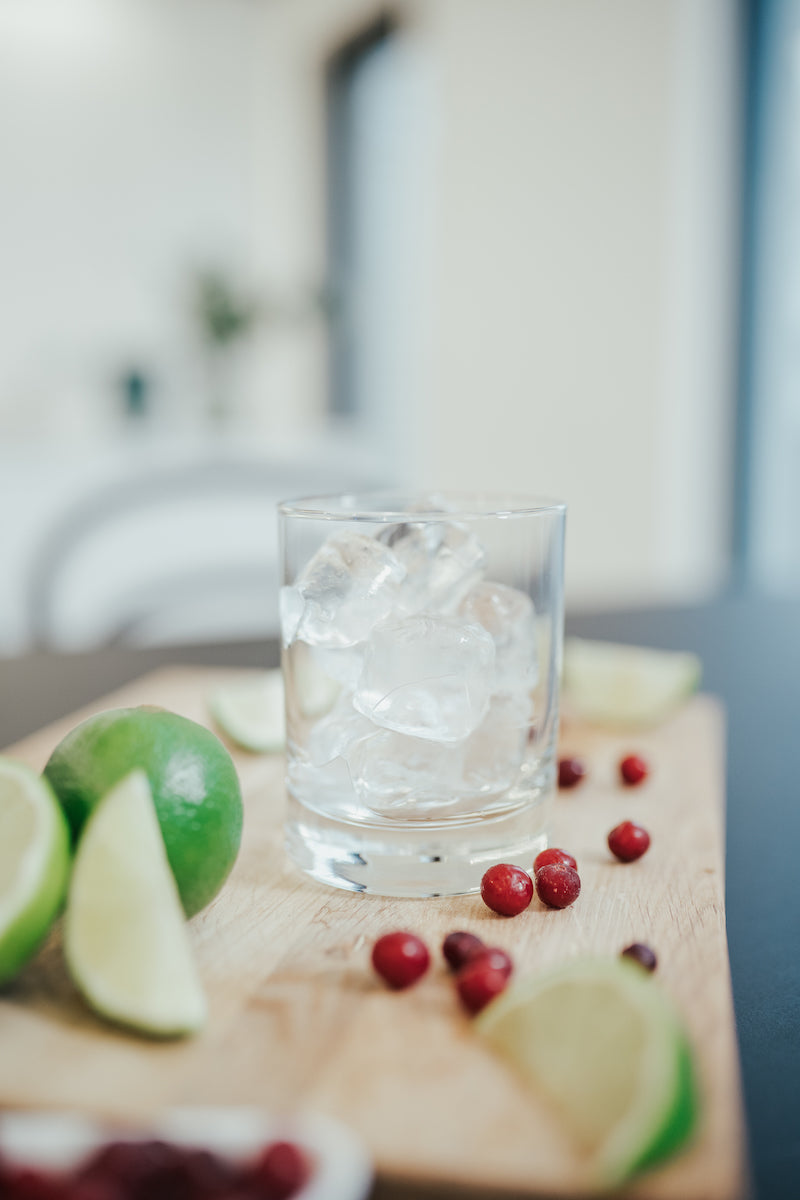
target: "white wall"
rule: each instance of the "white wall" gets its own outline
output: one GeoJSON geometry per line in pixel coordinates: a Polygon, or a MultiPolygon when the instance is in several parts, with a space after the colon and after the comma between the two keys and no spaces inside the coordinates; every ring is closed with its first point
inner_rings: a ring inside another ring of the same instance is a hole
{"type": "Polygon", "coordinates": [[[5,432],[91,432],[112,421],[115,376],[130,362],[153,371],[169,415],[180,417],[200,402],[190,310],[191,272],[217,265],[248,273],[250,252],[247,214],[253,190],[252,92],[258,7],[247,0],[5,0],[0,9],[0,261],[4,278],[0,307],[0,414],[5,432]]]}
{"type": "MultiPolygon", "coordinates": [[[[392,390],[402,408],[403,422],[386,418],[383,454],[402,443],[408,478],[424,485],[532,490],[564,497],[570,505],[567,575],[569,600],[576,606],[696,599],[720,586],[727,576],[735,402],[740,144],[739,8],[727,0],[431,0],[397,5],[416,94],[427,98],[409,114],[416,151],[413,204],[417,240],[409,240],[400,285],[414,300],[403,326],[404,354],[396,361],[392,390]]],[[[319,72],[325,53],[381,9],[369,0],[279,0],[265,8],[265,43],[273,47],[281,29],[288,40],[294,102],[287,107],[296,146],[319,146],[322,134],[319,72]]],[[[311,157],[289,154],[281,160],[303,215],[293,230],[320,228],[321,177],[311,157]]],[[[303,242],[307,258],[325,260],[314,234],[303,242]]]]}
{"type": "MultiPolygon", "coordinates": [[[[715,0],[398,0],[404,56],[416,81],[404,144],[415,148],[415,179],[403,228],[404,314],[390,391],[399,412],[388,414],[369,458],[378,474],[401,461],[411,481],[439,487],[511,488],[555,494],[569,501],[568,596],[573,606],[695,598],[725,578],[732,442],[739,128],[738,5],[715,0]]],[[[4,283],[0,305],[0,467],[19,437],[93,436],[114,425],[113,375],[129,360],[155,370],[166,422],[178,425],[199,408],[200,362],[187,304],[190,271],[219,264],[254,286],[300,302],[325,276],[323,67],[328,55],[384,6],[372,0],[6,0],[0,7],[0,254],[4,283]]],[[[323,324],[307,319],[258,336],[240,362],[242,419],[263,446],[325,429],[325,356],[323,324]]]]}
{"type": "Polygon", "coordinates": [[[430,22],[430,39],[438,86],[436,197],[428,389],[418,408],[416,476],[450,486],[512,487],[554,494],[569,501],[568,596],[576,604],[698,596],[724,579],[734,396],[737,160],[736,6],[717,0],[605,0],[601,5],[578,0],[442,0],[430,22]]]}

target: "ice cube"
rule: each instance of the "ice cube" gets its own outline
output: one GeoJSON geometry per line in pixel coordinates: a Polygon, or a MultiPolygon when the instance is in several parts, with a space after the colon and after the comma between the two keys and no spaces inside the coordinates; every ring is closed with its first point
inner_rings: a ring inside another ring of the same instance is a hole
{"type": "Polygon", "coordinates": [[[352,692],[360,676],[363,665],[364,647],[363,642],[353,646],[339,649],[330,649],[323,647],[310,647],[317,668],[348,691],[352,692]]]}
{"type": "Polygon", "coordinates": [[[452,617],[421,614],[397,620],[388,620],[374,629],[366,648],[363,671],[354,697],[355,707],[367,718],[382,727],[412,736],[442,742],[456,742],[464,739],[479,725],[487,710],[494,677],[495,648],[491,636],[478,625],[465,623],[452,617]]]}
{"type": "Polygon", "coordinates": [[[467,740],[463,749],[463,786],[466,791],[489,795],[506,792],[515,781],[525,757],[531,714],[531,703],[512,696],[494,696],[483,722],[467,740]]]}
{"type": "Polygon", "coordinates": [[[351,695],[342,695],[329,713],[316,722],[310,732],[305,752],[313,765],[324,765],[339,757],[345,757],[356,742],[376,732],[376,727],[354,708],[351,695]]]}
{"type": "Polygon", "coordinates": [[[445,613],[453,612],[463,598],[482,576],[486,556],[482,545],[469,529],[455,522],[433,522],[407,523],[390,526],[379,535],[406,569],[407,575],[400,592],[400,605],[406,613],[425,611],[445,613]]]}
{"type": "Polygon", "coordinates": [[[320,661],[320,656],[351,653],[347,650],[337,651],[325,651],[319,650],[296,641],[288,652],[285,662],[285,674],[289,684],[289,691],[296,701],[300,712],[305,718],[317,717],[329,712],[342,690],[341,683],[330,670],[326,670],[327,661],[320,661]]]}
{"type": "Polygon", "coordinates": [[[398,589],[407,572],[390,548],[375,538],[351,532],[342,532],[329,537],[299,574],[293,586],[286,586],[281,589],[280,603],[282,634],[285,646],[299,639],[311,645],[332,648],[350,647],[365,640],[373,626],[387,616],[396,604],[398,589]]]}
{"type": "Polygon", "coordinates": [[[353,784],[362,803],[379,813],[403,810],[403,816],[422,815],[449,807],[460,798],[457,793],[463,770],[464,743],[445,744],[386,730],[380,730],[360,740],[346,753],[353,784]]]}
{"type": "Polygon", "coordinates": [[[496,655],[494,692],[520,694],[530,691],[536,684],[538,677],[536,637],[536,623],[533,603],[527,594],[511,587],[490,581],[482,581],[475,586],[463,600],[459,608],[459,616],[465,620],[479,625],[487,631],[493,639],[496,655]]]}
{"type": "Polygon", "coordinates": [[[347,764],[344,759],[338,757],[323,765],[314,765],[300,755],[289,756],[287,767],[287,786],[292,795],[299,801],[314,809],[319,809],[333,814],[349,809],[354,810],[358,809],[358,801],[347,764]]]}

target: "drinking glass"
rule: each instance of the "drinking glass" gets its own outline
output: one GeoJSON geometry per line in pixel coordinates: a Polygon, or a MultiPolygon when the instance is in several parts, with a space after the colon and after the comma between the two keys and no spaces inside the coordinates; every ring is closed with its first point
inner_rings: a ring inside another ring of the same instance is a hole
{"type": "Polygon", "coordinates": [[[559,680],[563,629],[563,557],[565,506],[559,502],[514,495],[372,493],[300,499],[279,504],[283,577],[280,600],[287,723],[287,851],[296,864],[318,881],[353,890],[410,898],[477,891],[483,872],[495,862],[512,862],[531,870],[533,856],[545,846],[555,786],[559,680]]]}

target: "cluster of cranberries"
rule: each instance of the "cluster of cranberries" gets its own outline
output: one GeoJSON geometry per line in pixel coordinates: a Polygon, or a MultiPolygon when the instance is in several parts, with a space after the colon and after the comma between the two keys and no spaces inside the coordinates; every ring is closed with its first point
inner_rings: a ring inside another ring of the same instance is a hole
{"type": "MultiPolygon", "coordinates": [[[[481,883],[481,898],[493,912],[505,917],[515,917],[529,907],[535,893],[543,904],[554,909],[564,909],[576,901],[582,890],[575,857],[560,848],[547,848],[538,854],[533,864],[533,875],[513,864],[499,863],[485,871],[481,883]]],[[[457,930],[446,937],[442,947],[443,956],[454,973],[458,994],[468,1013],[477,1013],[505,988],[512,971],[512,962],[506,951],[488,946],[473,933],[457,930]]],[[[372,961],[375,970],[390,987],[400,990],[409,987],[425,974],[430,964],[430,954],[426,945],[418,936],[407,931],[395,931],[379,938],[373,946],[372,961]]],[[[650,845],[650,836],[644,828],[626,819],[608,834],[608,848],[621,862],[631,862],[642,856],[650,845]]],[[[649,766],[637,755],[627,755],[619,764],[620,778],[628,786],[636,786],[649,775],[649,766]]],[[[587,773],[584,765],[578,758],[562,758],[559,763],[559,788],[575,787],[587,773]]],[[[655,969],[656,961],[653,951],[642,943],[634,943],[622,952],[623,956],[635,960],[648,971],[655,969]]]]}
{"type": "Polygon", "coordinates": [[[490,868],[483,876],[481,887],[482,898],[491,910],[503,916],[515,916],[529,906],[535,891],[540,901],[549,907],[560,909],[570,906],[578,897],[581,887],[576,860],[569,854],[562,850],[551,848],[540,853],[533,863],[533,877],[518,866],[503,863],[490,868]]]}
{"type": "MultiPolygon", "coordinates": [[[[504,989],[512,972],[513,966],[510,956],[500,948],[487,946],[477,935],[464,931],[456,931],[447,935],[442,946],[442,954],[449,968],[454,972],[457,992],[464,1007],[470,1014],[475,1014],[504,989]]],[[[390,987],[399,990],[409,987],[424,975],[430,964],[430,954],[424,942],[414,934],[406,931],[396,931],[383,936],[376,941],[372,953],[372,962],[376,971],[390,987]]]]}
{"type": "MultiPolygon", "coordinates": [[[[646,761],[638,755],[632,754],[624,757],[618,764],[618,770],[621,783],[627,786],[636,786],[642,783],[649,775],[650,769],[646,761]]],[[[576,757],[563,757],[558,764],[558,785],[560,789],[570,789],[576,787],[586,776],[586,767],[582,760],[576,757]]]]}
{"type": "MultiPolygon", "coordinates": [[[[608,846],[617,859],[623,862],[632,862],[642,856],[650,846],[650,836],[644,828],[627,819],[612,829],[608,836],[608,846]]],[[[648,776],[650,772],[649,764],[637,754],[626,755],[619,763],[618,768],[621,782],[628,787],[640,785],[648,776]]],[[[558,766],[558,784],[560,789],[569,789],[577,786],[586,775],[586,767],[580,759],[573,757],[560,759],[558,766]]]]}
{"type": "Polygon", "coordinates": [[[308,1156],[293,1142],[280,1141],[269,1144],[253,1159],[240,1166],[204,1150],[178,1146],[159,1140],[108,1143],[68,1175],[47,1173],[28,1167],[0,1163],[0,1195],[5,1200],[289,1200],[298,1195],[314,1173],[308,1156]]]}

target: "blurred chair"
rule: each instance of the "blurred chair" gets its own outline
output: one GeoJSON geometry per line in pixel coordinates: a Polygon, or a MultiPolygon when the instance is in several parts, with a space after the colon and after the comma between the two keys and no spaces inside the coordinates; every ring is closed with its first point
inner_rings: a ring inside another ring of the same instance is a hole
{"type": "Polygon", "coordinates": [[[275,636],[278,630],[279,551],[276,503],[290,496],[375,486],[375,479],[343,477],[346,466],[318,466],[233,459],[150,470],[98,489],[67,510],[54,522],[33,557],[26,594],[31,638],[37,649],[75,650],[100,645],[150,645],[231,640],[275,636]]]}

